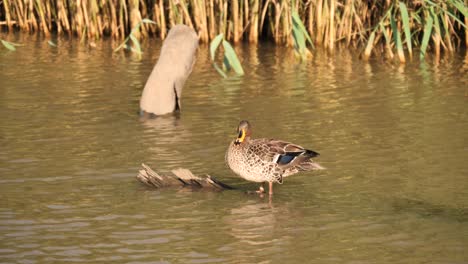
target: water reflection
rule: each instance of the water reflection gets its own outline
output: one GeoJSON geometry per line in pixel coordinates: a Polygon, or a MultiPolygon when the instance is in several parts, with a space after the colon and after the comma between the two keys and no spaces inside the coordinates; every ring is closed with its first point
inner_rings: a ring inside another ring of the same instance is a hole
{"type": "Polygon", "coordinates": [[[394,209],[397,213],[411,213],[416,214],[423,217],[431,217],[442,218],[448,221],[468,222],[468,208],[457,208],[453,206],[447,205],[439,205],[433,204],[420,200],[400,198],[393,201],[392,205],[394,209]]]}

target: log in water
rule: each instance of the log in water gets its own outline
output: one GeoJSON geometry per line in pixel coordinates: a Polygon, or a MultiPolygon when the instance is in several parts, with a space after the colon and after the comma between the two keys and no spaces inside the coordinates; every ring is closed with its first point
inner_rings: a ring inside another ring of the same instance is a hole
{"type": "Polygon", "coordinates": [[[153,170],[148,166],[146,164],[142,164],[142,168],[136,177],[142,183],[148,186],[157,188],[172,187],[182,187],[197,188],[209,190],[219,191],[229,189],[235,189],[227,184],[221,182],[213,177],[209,175],[203,177],[195,176],[190,170],[182,168],[172,170],[173,175],[163,175],[159,174],[153,170]]]}

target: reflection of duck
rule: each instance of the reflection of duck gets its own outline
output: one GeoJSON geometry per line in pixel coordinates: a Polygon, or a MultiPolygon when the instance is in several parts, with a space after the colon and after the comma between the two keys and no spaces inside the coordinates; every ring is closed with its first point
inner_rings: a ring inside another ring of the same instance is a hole
{"type": "Polygon", "coordinates": [[[263,182],[269,183],[269,194],[273,194],[273,182],[277,182],[281,184],[283,182],[283,178],[297,173],[303,171],[325,169],[317,163],[313,162],[311,158],[318,156],[317,152],[305,149],[301,146],[280,140],[270,139],[250,139],[251,133],[251,127],[248,121],[242,120],[237,128],[238,136],[236,140],[232,141],[226,153],[226,161],[229,167],[238,175],[247,180],[255,182],[262,182],[258,192],[264,193],[263,182]]]}
{"type": "Polygon", "coordinates": [[[291,211],[286,204],[278,203],[274,205],[262,200],[243,200],[247,196],[236,197],[237,201],[231,203],[231,208],[222,219],[223,225],[227,227],[227,233],[235,239],[230,243],[225,244],[226,248],[236,256],[236,263],[264,263],[269,261],[261,261],[258,254],[251,255],[252,251],[258,252],[262,252],[261,256],[268,256],[275,255],[287,249],[293,248],[294,238],[291,234],[292,228],[290,229],[288,225],[288,219],[301,219],[302,216],[291,211]]]}
{"type": "Polygon", "coordinates": [[[224,222],[230,227],[230,234],[240,240],[240,242],[246,243],[250,245],[256,245],[271,244],[275,242],[273,232],[277,223],[277,220],[275,214],[275,210],[267,204],[259,202],[253,202],[251,201],[246,203],[238,208],[232,208],[229,215],[224,218],[224,222]]]}

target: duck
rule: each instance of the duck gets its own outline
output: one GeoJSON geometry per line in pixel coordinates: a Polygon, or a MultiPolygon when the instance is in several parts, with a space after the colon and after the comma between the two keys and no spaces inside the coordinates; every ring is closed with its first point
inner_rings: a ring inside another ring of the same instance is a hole
{"type": "Polygon", "coordinates": [[[295,174],[302,171],[321,170],[326,169],[311,159],[316,157],[320,154],[315,151],[307,149],[299,145],[282,140],[262,138],[255,139],[251,138],[252,134],[252,127],[247,120],[241,120],[238,126],[236,138],[230,143],[225,155],[225,159],[228,166],[235,174],[248,181],[262,183],[256,193],[265,193],[264,183],[268,182],[269,186],[269,195],[273,195],[273,183],[277,183],[282,184],[284,178],[295,174]]]}

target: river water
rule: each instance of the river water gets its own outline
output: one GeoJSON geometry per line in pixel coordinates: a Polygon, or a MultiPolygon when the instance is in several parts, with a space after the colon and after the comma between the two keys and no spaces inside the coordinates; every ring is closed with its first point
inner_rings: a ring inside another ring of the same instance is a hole
{"type": "Polygon", "coordinates": [[[221,78],[210,64],[208,46],[200,46],[197,63],[184,89],[181,116],[142,120],[138,117],[138,101],[147,78],[159,55],[160,41],[148,41],[143,44],[144,55],[141,61],[128,54],[111,52],[114,45],[108,40],[98,41],[93,48],[69,39],[54,40],[58,47],[48,45],[47,40],[38,36],[17,35],[6,39],[24,44],[15,53],[0,48],[0,263],[351,263],[468,263],[468,59],[457,54],[440,62],[412,63],[402,66],[377,60],[365,64],[354,52],[340,51],[331,56],[319,52],[307,63],[298,63],[290,50],[265,43],[257,47],[241,46],[236,48],[246,73],[244,77],[221,78]],[[283,185],[276,185],[273,199],[245,193],[258,187],[235,176],[224,163],[224,151],[236,135],[236,127],[240,119],[248,119],[254,128],[253,137],[271,137],[295,142],[320,153],[318,160],[328,170],[316,172],[306,172],[286,178],[283,185]],[[230,191],[212,192],[172,189],[154,190],[140,184],[135,177],[142,162],[163,173],[182,166],[198,174],[209,174],[238,188],[230,191]]]}

